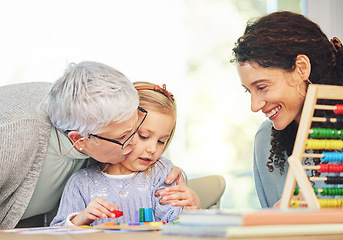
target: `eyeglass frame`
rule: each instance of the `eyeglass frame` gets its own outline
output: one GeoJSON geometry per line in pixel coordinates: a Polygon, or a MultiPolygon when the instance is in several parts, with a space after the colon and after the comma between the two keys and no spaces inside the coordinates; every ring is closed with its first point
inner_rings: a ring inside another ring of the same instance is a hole
{"type": "Polygon", "coordinates": [[[134,135],[138,132],[141,126],[145,120],[147,116],[148,113],[149,112],[142,108],[143,107],[138,106],[138,110],[145,114],[142,121],[141,122],[138,126],[136,130],[122,143],[116,140],[107,138],[100,136],[99,136],[95,134],[89,134],[89,136],[92,136],[102,140],[114,143],[120,145],[122,148],[123,149],[128,146],[128,141],[130,141],[134,135]]]}

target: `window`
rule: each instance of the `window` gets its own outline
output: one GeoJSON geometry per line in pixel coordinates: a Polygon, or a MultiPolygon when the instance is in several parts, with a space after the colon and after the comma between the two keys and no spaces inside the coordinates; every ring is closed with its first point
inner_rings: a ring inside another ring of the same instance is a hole
{"type": "Polygon", "coordinates": [[[232,45],[243,32],[247,21],[271,11],[282,10],[302,11],[302,0],[244,0],[128,0],[124,1],[102,0],[60,0],[55,2],[42,0],[14,0],[1,3],[0,21],[2,32],[0,85],[19,82],[42,81],[52,82],[61,76],[68,63],[89,60],[98,61],[113,66],[122,72],[132,81],[148,81],[167,85],[167,90],[173,93],[178,104],[178,118],[176,134],[167,154],[174,164],[184,169],[190,178],[213,174],[221,174],[226,178],[227,188],[222,201],[222,208],[256,208],[260,206],[255,195],[252,168],[253,137],[264,116],[250,112],[250,99],[241,86],[235,67],[230,62],[232,45]]]}

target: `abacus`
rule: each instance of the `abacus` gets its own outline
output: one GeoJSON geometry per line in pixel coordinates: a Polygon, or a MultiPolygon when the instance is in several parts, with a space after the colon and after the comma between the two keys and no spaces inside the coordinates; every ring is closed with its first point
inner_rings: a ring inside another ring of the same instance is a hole
{"type": "Polygon", "coordinates": [[[328,186],[331,184],[343,184],[343,177],[335,176],[319,177],[308,177],[305,170],[314,170],[320,173],[334,173],[343,172],[343,153],[341,152],[343,148],[343,129],[327,128],[325,126],[343,123],[343,113],[343,105],[337,104],[330,105],[333,102],[342,102],[343,98],[343,86],[321,85],[311,84],[308,88],[292,154],[288,159],[289,167],[281,199],[280,204],[280,208],[298,207],[300,203],[305,207],[317,209],[329,207],[343,207],[343,198],[330,198],[320,199],[319,196],[332,196],[343,195],[343,188],[323,188],[319,189],[312,187],[311,182],[320,181],[324,181],[328,186]],[[307,159],[312,160],[319,159],[323,162],[327,162],[331,164],[306,165],[301,162],[307,159]],[[331,111],[333,117],[317,116],[315,110],[331,111]],[[301,203],[292,197],[297,194],[300,190],[305,200],[301,203]],[[314,123],[317,125],[323,125],[322,128],[313,127],[314,123]],[[331,103],[329,104],[320,104],[324,100],[331,103]],[[299,188],[295,187],[297,183],[299,188]]]}

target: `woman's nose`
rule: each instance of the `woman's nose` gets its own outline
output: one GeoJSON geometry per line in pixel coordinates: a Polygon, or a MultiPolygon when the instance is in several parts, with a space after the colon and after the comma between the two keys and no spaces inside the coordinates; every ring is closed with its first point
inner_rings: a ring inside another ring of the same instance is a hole
{"type": "Polygon", "coordinates": [[[136,132],[130,141],[130,143],[128,144],[132,145],[136,145],[138,141],[138,135],[136,132]]]}
{"type": "Polygon", "coordinates": [[[257,112],[263,108],[265,106],[266,102],[266,101],[258,96],[252,95],[251,96],[251,111],[256,112],[257,112]]]}

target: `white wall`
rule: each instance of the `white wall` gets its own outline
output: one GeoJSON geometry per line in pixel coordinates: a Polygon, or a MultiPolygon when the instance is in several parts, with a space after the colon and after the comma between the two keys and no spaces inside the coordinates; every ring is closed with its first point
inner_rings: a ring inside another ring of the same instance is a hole
{"type": "Polygon", "coordinates": [[[343,0],[307,0],[307,11],[305,14],[309,18],[318,24],[330,39],[334,37],[338,37],[343,42],[343,0]]]}

